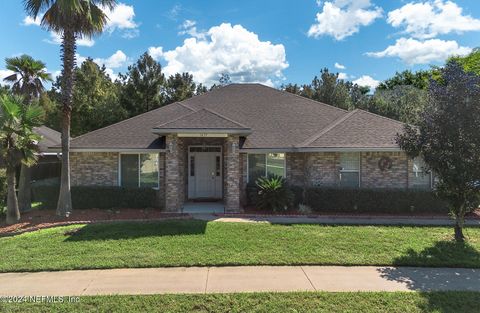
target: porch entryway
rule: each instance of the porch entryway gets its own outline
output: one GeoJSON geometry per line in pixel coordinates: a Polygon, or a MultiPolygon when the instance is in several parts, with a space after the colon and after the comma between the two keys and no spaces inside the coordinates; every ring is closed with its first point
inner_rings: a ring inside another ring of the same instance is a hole
{"type": "Polygon", "coordinates": [[[189,146],[188,155],[188,199],[193,200],[222,199],[223,195],[222,154],[222,146],[189,146]]]}

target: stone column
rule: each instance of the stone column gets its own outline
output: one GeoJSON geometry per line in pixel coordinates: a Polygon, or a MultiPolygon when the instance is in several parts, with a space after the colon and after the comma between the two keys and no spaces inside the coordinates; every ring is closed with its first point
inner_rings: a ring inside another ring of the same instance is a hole
{"type": "Polygon", "coordinates": [[[226,163],[225,170],[225,206],[226,212],[240,212],[240,164],[239,141],[239,136],[230,136],[225,139],[225,153],[224,162],[226,163]]]}
{"type": "Polygon", "coordinates": [[[181,183],[180,171],[179,156],[181,152],[178,143],[179,141],[177,135],[166,135],[166,144],[165,167],[165,211],[171,212],[175,212],[180,211],[182,203],[180,203],[181,183]]]}

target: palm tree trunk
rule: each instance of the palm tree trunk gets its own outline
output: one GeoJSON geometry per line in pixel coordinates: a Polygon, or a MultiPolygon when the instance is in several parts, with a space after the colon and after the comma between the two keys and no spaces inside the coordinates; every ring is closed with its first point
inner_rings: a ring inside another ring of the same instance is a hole
{"type": "Polygon", "coordinates": [[[62,42],[63,75],[62,90],[63,117],[62,122],[62,133],[61,137],[62,153],[61,181],[59,197],[57,207],[57,215],[62,216],[68,216],[73,210],[72,206],[70,184],[70,161],[69,157],[70,143],[70,131],[72,104],[73,95],[75,58],[76,42],[75,34],[67,28],[64,32],[62,42]]]}
{"type": "Polygon", "coordinates": [[[7,209],[6,224],[13,224],[17,223],[20,219],[20,215],[16,193],[15,188],[16,183],[15,172],[15,168],[8,167],[6,171],[7,179],[7,187],[8,191],[7,198],[7,209]]]}
{"type": "Polygon", "coordinates": [[[31,209],[31,168],[23,164],[21,166],[19,182],[18,201],[20,211],[27,211],[31,209]]]}

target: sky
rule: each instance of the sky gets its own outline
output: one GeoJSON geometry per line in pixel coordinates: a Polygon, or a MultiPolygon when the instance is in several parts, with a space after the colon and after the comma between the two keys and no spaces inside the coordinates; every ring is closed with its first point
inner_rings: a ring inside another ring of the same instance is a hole
{"type": "MultiPolygon", "coordinates": [[[[373,88],[381,81],[390,77],[397,71],[427,69],[434,65],[441,65],[450,55],[465,55],[480,44],[480,0],[423,0],[419,1],[391,0],[245,0],[239,1],[225,0],[147,1],[119,0],[116,8],[112,11],[104,9],[109,19],[104,33],[98,37],[78,39],[77,58],[79,62],[88,57],[105,66],[113,79],[122,73],[146,51],[161,64],[166,75],[187,71],[193,74],[196,82],[210,85],[217,82],[222,73],[227,73],[233,82],[256,82],[276,87],[289,83],[308,83],[325,67],[339,74],[340,78],[373,88]]],[[[0,4],[0,59],[26,54],[45,62],[48,70],[55,77],[61,71],[59,36],[40,27],[40,21],[26,15],[21,0],[2,0],[0,4]]],[[[9,74],[2,61],[0,65],[0,79],[9,74]]]]}

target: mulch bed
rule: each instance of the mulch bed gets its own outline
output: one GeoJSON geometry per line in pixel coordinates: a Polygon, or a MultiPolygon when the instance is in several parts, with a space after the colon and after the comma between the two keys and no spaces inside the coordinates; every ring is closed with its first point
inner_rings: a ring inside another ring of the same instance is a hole
{"type": "Polygon", "coordinates": [[[74,210],[73,214],[66,218],[59,217],[55,214],[55,210],[33,210],[29,212],[25,212],[21,214],[21,219],[18,223],[11,225],[7,225],[3,219],[0,223],[0,237],[15,235],[27,232],[35,231],[40,229],[75,224],[89,224],[101,222],[130,221],[148,221],[177,218],[181,218],[188,219],[192,217],[188,214],[180,213],[167,213],[160,210],[150,209],[117,209],[113,210],[91,209],[86,210],[74,210]]]}
{"type": "MultiPolygon", "coordinates": [[[[272,217],[276,216],[281,217],[307,217],[311,218],[324,217],[338,217],[381,218],[418,218],[422,219],[443,218],[449,218],[449,214],[428,213],[426,212],[410,214],[400,213],[358,213],[336,212],[314,212],[310,214],[303,214],[296,211],[278,212],[261,211],[252,207],[246,207],[243,213],[216,213],[215,216],[228,217],[272,217]]],[[[466,215],[466,218],[471,219],[480,219],[480,209],[479,209],[466,215]]]]}

